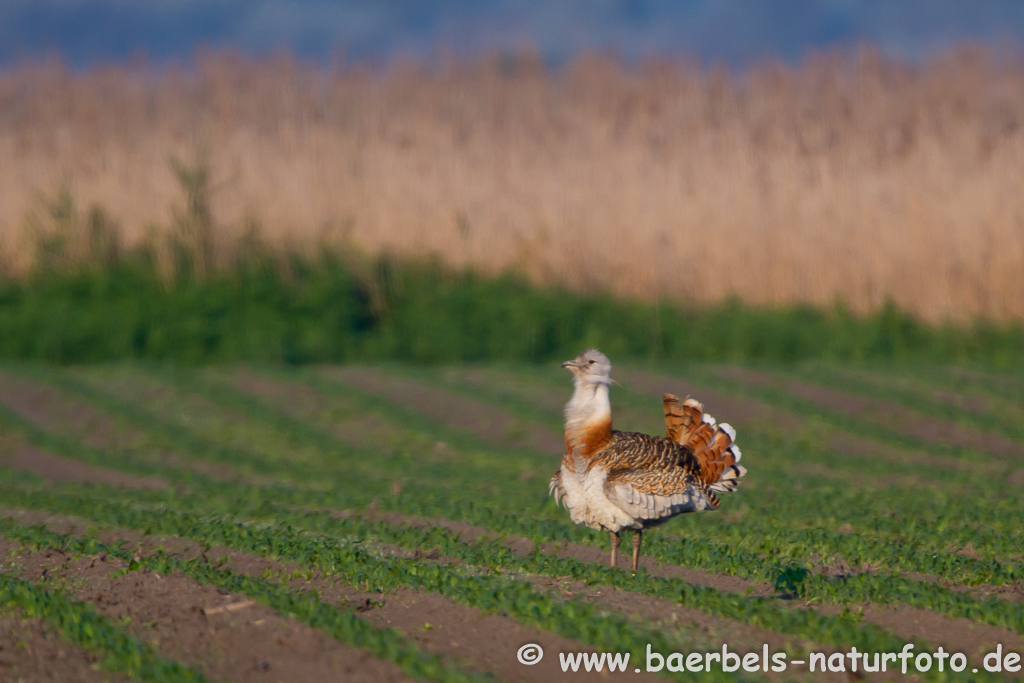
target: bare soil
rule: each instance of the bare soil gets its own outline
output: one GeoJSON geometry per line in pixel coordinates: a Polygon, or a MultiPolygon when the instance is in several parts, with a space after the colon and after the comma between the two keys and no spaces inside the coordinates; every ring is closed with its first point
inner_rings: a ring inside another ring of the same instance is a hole
{"type": "Polygon", "coordinates": [[[128,680],[125,676],[102,670],[93,654],[66,640],[50,626],[40,618],[20,618],[12,614],[0,615],[0,680],[30,683],[121,683],[128,680]]]}
{"type": "MultiPolygon", "coordinates": [[[[97,612],[119,622],[127,620],[130,633],[154,646],[160,654],[195,666],[212,678],[239,681],[316,681],[340,679],[358,681],[403,681],[407,679],[394,664],[376,659],[365,652],[336,641],[294,619],[285,618],[269,608],[255,603],[239,609],[210,613],[213,608],[248,604],[244,596],[232,595],[179,574],[162,576],[154,572],[137,571],[117,576],[116,572],[126,566],[114,557],[70,557],[54,550],[15,556],[22,578],[62,582],[73,591],[74,599],[90,602],[97,612]]],[[[0,540],[0,551],[9,558],[13,544],[0,540]]]]}
{"type": "MultiPolygon", "coordinates": [[[[902,605],[895,607],[875,605],[861,605],[865,619],[901,636],[943,645],[950,651],[962,651],[971,656],[987,653],[995,642],[1015,651],[1024,651],[1024,637],[1009,630],[964,619],[956,619],[929,611],[902,605]]],[[[767,642],[773,645],[786,639],[782,635],[757,629],[737,633],[737,627],[751,628],[672,603],[627,592],[577,584],[576,591],[589,591],[591,598],[610,608],[630,614],[630,605],[646,605],[663,614],[680,613],[680,617],[716,633],[732,632],[736,639],[722,642],[767,642]],[[622,593],[627,604],[617,604],[617,593],[622,593]]],[[[652,575],[670,578],[680,578],[691,583],[730,592],[770,595],[774,592],[771,587],[744,579],[661,563],[649,558],[641,558],[641,565],[652,575]]],[[[457,531],[462,539],[468,542],[493,533],[481,527],[445,520],[424,520],[391,513],[376,513],[377,518],[399,524],[439,526],[457,531]]],[[[586,562],[606,563],[608,559],[607,550],[593,546],[548,543],[541,546],[541,551],[564,557],[574,557],[586,562]]],[[[523,556],[533,551],[535,545],[527,539],[504,536],[504,544],[523,556]]],[[[842,610],[841,605],[815,606],[821,613],[832,614],[842,610]]],[[[793,608],[809,608],[806,604],[794,602],[793,608]]]]}
{"type": "Polygon", "coordinates": [[[869,420],[930,443],[947,444],[983,451],[1001,457],[1024,457],[1024,446],[1001,435],[982,431],[950,421],[932,417],[898,404],[844,391],[798,379],[785,377],[772,373],[736,367],[720,371],[724,376],[757,386],[776,386],[795,396],[808,400],[832,410],[854,417],[869,420]]]}
{"type": "MultiPolygon", "coordinates": [[[[980,662],[983,655],[994,650],[997,644],[1002,644],[1004,651],[1024,652],[1024,637],[1006,629],[967,619],[949,617],[926,610],[905,605],[890,607],[875,605],[864,605],[863,610],[864,618],[907,640],[922,641],[942,646],[949,652],[963,652],[974,662],[980,662]]],[[[829,606],[829,610],[839,611],[837,606],[829,606]]]]}
{"type": "MultiPolygon", "coordinates": [[[[706,410],[720,420],[729,422],[739,429],[751,424],[789,432],[801,431],[809,424],[806,418],[754,398],[729,394],[672,377],[665,377],[641,371],[630,370],[621,373],[620,379],[633,390],[661,398],[662,394],[667,391],[681,395],[689,395],[703,402],[706,410]]],[[[983,470],[1001,474],[1005,471],[1005,464],[969,462],[961,459],[910,449],[897,448],[846,432],[833,430],[823,436],[826,448],[844,454],[863,457],[875,457],[897,462],[953,470],[974,471],[983,470]]],[[[742,433],[737,442],[742,443],[742,433]]]]}
{"type": "Polygon", "coordinates": [[[76,481],[132,488],[166,489],[170,484],[159,477],[139,477],[114,470],[85,463],[44,451],[24,442],[15,444],[10,450],[0,453],[0,463],[11,468],[34,473],[52,482],[76,481]]]}
{"type": "Polygon", "coordinates": [[[322,372],[326,377],[355,387],[360,390],[412,408],[427,417],[472,433],[493,444],[505,447],[527,447],[542,453],[561,454],[565,449],[563,436],[540,424],[522,419],[500,408],[410,379],[390,375],[374,368],[349,366],[324,368],[322,372]]]}
{"type": "MultiPolygon", "coordinates": [[[[371,667],[387,663],[344,655],[322,655],[337,643],[316,632],[302,636],[291,651],[280,653],[271,645],[245,650],[246,644],[260,641],[270,621],[253,607],[222,615],[229,631],[209,630],[211,618],[190,610],[237,600],[243,596],[222,596],[184,577],[156,577],[136,572],[121,578],[133,580],[118,583],[106,574],[94,579],[88,574],[98,566],[59,568],[65,561],[59,557],[56,571],[79,571],[87,586],[96,591],[89,599],[119,616],[132,616],[133,627],[142,619],[162,629],[155,637],[163,652],[202,653],[204,667],[226,666],[224,677],[247,680],[250,670],[265,680],[296,652],[296,659],[335,662],[331,666],[351,666],[353,681],[365,670],[370,678],[389,678],[371,667]],[[227,658],[223,650],[202,650],[198,639],[217,647],[240,647],[238,657],[227,658]],[[260,659],[254,653],[272,653],[278,660],[260,659]],[[240,624],[247,630],[228,632],[240,624]]],[[[429,650],[465,659],[475,668],[490,671],[509,680],[550,680],[558,675],[557,658],[550,656],[535,667],[522,667],[514,658],[520,644],[531,642],[541,643],[547,652],[594,650],[580,643],[525,627],[503,615],[485,614],[442,597],[403,589],[383,596],[334,587],[328,579],[316,579],[309,585],[318,589],[323,597],[354,609],[377,626],[396,626],[429,650]]],[[[783,636],[711,616],[673,603],[618,590],[591,587],[567,580],[533,577],[534,584],[566,596],[581,595],[605,608],[670,628],[676,623],[704,633],[709,639],[730,637],[727,642],[781,643],[783,636]]],[[[996,638],[1007,647],[1024,648],[1019,635],[966,620],[955,620],[923,610],[866,606],[865,618],[899,633],[972,652],[981,650],[996,638]]],[[[0,455],[15,466],[37,471],[55,481],[74,479],[128,486],[146,486],[154,483],[49,454],[16,443],[14,448],[0,448],[0,455]]],[[[769,594],[770,588],[741,579],[660,563],[646,557],[642,564],[651,574],[676,577],[720,590],[769,594]]],[[[775,418],[774,409],[754,400],[701,391],[710,412],[726,414],[731,421],[775,418]]],[[[255,574],[289,568],[286,564],[217,548],[210,553],[230,556],[230,568],[255,574]]],[[[608,560],[605,547],[549,543],[542,551],[602,564],[608,560]]],[[[444,525],[457,530],[467,542],[489,531],[463,523],[402,517],[394,522],[444,525]]],[[[47,421],[53,397],[21,408],[35,420],[47,421]]],[[[184,553],[198,553],[195,545],[180,539],[160,539],[161,544],[184,553]]],[[[524,538],[504,539],[516,552],[531,553],[534,544],[524,538]]],[[[279,647],[292,647],[293,623],[284,623],[285,644],[275,641],[279,647]]],[[[661,396],[664,379],[650,377],[650,392],[661,396]]],[[[156,539],[135,535],[144,549],[153,547],[156,539]]],[[[7,396],[0,399],[18,410],[18,396],[7,396]]],[[[50,524],[67,524],[69,520],[43,515],[50,524]]],[[[131,537],[131,533],[116,533],[117,537],[131,537]]],[[[444,562],[445,558],[423,559],[444,562]]],[[[783,415],[783,420],[800,418],[783,415]]]]}
{"type": "Polygon", "coordinates": [[[9,373],[0,372],[0,402],[27,420],[41,427],[75,434],[88,446],[99,448],[136,443],[143,437],[141,432],[118,424],[113,417],[50,386],[9,373]]]}
{"type": "MultiPolygon", "coordinates": [[[[233,680],[249,680],[249,665],[255,663],[254,676],[264,676],[267,671],[262,662],[270,662],[270,671],[288,671],[278,653],[283,648],[323,666],[331,662],[323,636],[291,619],[284,625],[271,609],[258,606],[205,618],[200,609],[243,601],[245,596],[221,595],[217,589],[203,586],[185,577],[162,577],[137,571],[122,577],[131,581],[84,583],[80,599],[99,600],[98,611],[110,607],[112,616],[132,616],[132,625],[159,618],[161,652],[188,661],[188,647],[199,647],[195,639],[210,640],[223,631],[222,640],[214,640],[213,660],[199,662],[205,671],[222,671],[214,666],[235,667],[215,675],[233,680]],[[225,660],[227,647],[237,648],[237,654],[225,660]],[[270,633],[273,642],[258,639],[270,633]]],[[[335,584],[329,577],[317,577],[296,587],[317,589],[323,601],[350,609],[380,628],[396,627],[426,650],[454,657],[471,668],[489,672],[509,681],[551,681],[561,676],[557,652],[595,652],[594,648],[575,640],[525,626],[506,616],[461,605],[443,596],[402,589],[383,594],[360,591],[335,584]],[[538,664],[526,668],[515,659],[520,646],[530,643],[540,644],[548,655],[538,664]]],[[[210,559],[228,558],[225,567],[251,576],[267,571],[287,575],[300,568],[295,565],[215,546],[205,552],[210,559]]],[[[195,557],[204,551],[187,539],[146,536],[135,531],[113,530],[100,535],[107,542],[122,538],[139,544],[143,555],[159,546],[187,557],[195,557]]],[[[38,553],[20,561],[29,577],[38,578],[49,562],[49,577],[57,571],[72,571],[77,580],[96,568],[90,565],[96,558],[84,558],[65,570],[52,569],[64,561],[58,553],[38,553]]],[[[21,524],[45,522],[52,529],[70,534],[88,527],[88,520],[37,512],[0,510],[4,514],[15,513],[21,524]]],[[[581,672],[573,676],[585,680],[610,680],[608,675],[581,672]]],[[[651,675],[629,672],[628,680],[654,680],[651,675]]],[[[300,678],[297,673],[282,680],[335,680],[328,678],[300,678]]],[[[369,664],[359,658],[351,669],[357,672],[369,664]]],[[[374,673],[367,680],[399,680],[374,673]]],[[[364,680],[348,673],[342,680],[364,680]]],[[[370,659],[373,664],[388,664],[370,659]]]]}
{"type": "MultiPolygon", "coordinates": [[[[307,420],[315,418],[323,412],[325,405],[338,405],[337,398],[326,396],[316,389],[298,382],[280,381],[256,374],[248,370],[242,369],[235,372],[232,378],[234,386],[241,391],[269,401],[277,409],[294,418],[307,420]]],[[[373,437],[394,433],[394,426],[378,416],[363,411],[331,424],[329,430],[339,440],[357,446],[379,445],[373,437]]],[[[356,409],[349,409],[348,413],[357,413],[356,409]]]]}

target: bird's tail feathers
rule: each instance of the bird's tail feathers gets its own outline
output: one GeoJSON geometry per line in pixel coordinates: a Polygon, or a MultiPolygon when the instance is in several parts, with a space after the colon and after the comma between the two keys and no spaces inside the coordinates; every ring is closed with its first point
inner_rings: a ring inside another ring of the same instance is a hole
{"type": "Polygon", "coordinates": [[[738,464],[741,458],[741,452],[735,444],[736,432],[728,423],[717,424],[715,419],[704,412],[702,404],[691,397],[682,402],[673,394],[665,394],[663,398],[666,424],[670,439],[691,449],[700,467],[701,477],[713,491],[734,491],[747,469],[738,464]]]}

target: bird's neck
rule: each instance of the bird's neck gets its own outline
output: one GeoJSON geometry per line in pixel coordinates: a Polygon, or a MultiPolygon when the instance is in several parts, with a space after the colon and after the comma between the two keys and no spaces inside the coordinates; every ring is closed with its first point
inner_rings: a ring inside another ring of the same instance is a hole
{"type": "Polygon", "coordinates": [[[609,396],[609,385],[605,382],[595,382],[575,379],[575,392],[565,408],[565,434],[567,453],[587,457],[595,452],[611,435],[611,420],[609,396]]]}

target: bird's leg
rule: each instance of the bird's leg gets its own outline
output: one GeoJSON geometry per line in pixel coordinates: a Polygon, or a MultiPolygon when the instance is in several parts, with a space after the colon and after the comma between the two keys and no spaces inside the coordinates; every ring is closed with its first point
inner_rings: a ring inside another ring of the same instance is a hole
{"type": "Polygon", "coordinates": [[[621,540],[619,534],[616,532],[610,532],[611,536],[611,558],[610,565],[615,568],[617,561],[617,557],[619,545],[621,540]]]}
{"type": "Polygon", "coordinates": [[[637,529],[632,538],[632,544],[633,548],[632,555],[632,569],[634,572],[638,570],[638,565],[642,540],[642,529],[637,529]]]}

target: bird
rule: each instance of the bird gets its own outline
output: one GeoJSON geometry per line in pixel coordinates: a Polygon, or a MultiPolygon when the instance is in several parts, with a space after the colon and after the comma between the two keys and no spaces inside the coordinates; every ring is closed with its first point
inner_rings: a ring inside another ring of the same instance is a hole
{"type": "Polygon", "coordinates": [[[611,567],[616,567],[621,530],[632,529],[632,571],[638,571],[643,532],[681,514],[719,508],[718,493],[735,491],[747,469],[738,464],[742,454],[735,444],[736,432],[728,423],[716,424],[715,419],[703,411],[703,405],[690,397],[681,402],[674,394],[665,393],[662,400],[668,437],[613,430],[609,398],[612,365],[607,357],[596,349],[589,349],[561,365],[573,372],[574,392],[565,407],[565,451],[560,468],[550,480],[549,494],[569,511],[572,522],[611,533],[611,567]]]}

